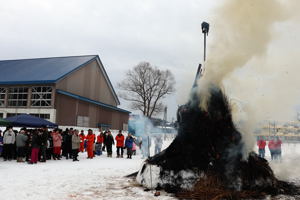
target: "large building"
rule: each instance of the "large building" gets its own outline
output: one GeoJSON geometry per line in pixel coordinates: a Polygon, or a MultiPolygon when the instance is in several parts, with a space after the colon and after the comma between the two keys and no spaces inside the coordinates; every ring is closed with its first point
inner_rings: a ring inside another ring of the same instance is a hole
{"type": "Polygon", "coordinates": [[[86,56],[57,57],[0,61],[0,117],[7,117],[25,113],[34,115],[46,119],[63,126],[98,127],[109,127],[113,129],[127,129],[128,120],[130,112],[117,107],[120,103],[112,85],[98,55],[89,55],[86,56]]]}

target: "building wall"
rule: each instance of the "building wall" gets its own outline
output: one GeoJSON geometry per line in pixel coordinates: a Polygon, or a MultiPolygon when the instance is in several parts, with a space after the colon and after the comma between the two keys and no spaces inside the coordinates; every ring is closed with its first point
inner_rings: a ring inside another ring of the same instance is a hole
{"type": "Polygon", "coordinates": [[[120,112],[115,110],[109,109],[93,104],[89,103],[69,97],[65,95],[60,94],[56,94],[56,99],[55,103],[57,112],[56,113],[57,124],[64,126],[77,126],[79,122],[78,116],[83,117],[88,117],[88,124],[86,124],[86,127],[94,127],[92,128],[98,127],[98,124],[103,124],[110,125],[112,129],[123,129],[123,127],[127,127],[129,117],[129,113],[120,112]]]}
{"type": "Polygon", "coordinates": [[[93,61],[80,69],[72,73],[61,80],[56,84],[56,88],[88,98],[94,100],[102,102],[110,105],[117,106],[118,102],[116,101],[110,88],[104,76],[101,71],[97,61],[93,61]]]}

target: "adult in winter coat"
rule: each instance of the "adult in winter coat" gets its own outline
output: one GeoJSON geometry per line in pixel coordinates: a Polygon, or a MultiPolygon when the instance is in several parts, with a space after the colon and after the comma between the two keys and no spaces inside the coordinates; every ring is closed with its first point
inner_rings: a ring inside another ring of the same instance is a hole
{"type": "Polygon", "coordinates": [[[71,158],[72,156],[72,141],[73,129],[71,129],[66,133],[65,138],[65,144],[64,142],[65,147],[64,145],[65,151],[65,155],[66,159],[71,158]]]}
{"type": "Polygon", "coordinates": [[[119,130],[119,132],[116,136],[115,138],[116,142],[117,152],[117,156],[118,158],[121,157],[123,158],[123,154],[124,142],[124,135],[123,135],[121,130],[119,130]],[[121,153],[120,155],[120,151],[121,149],[121,153]]]}
{"type": "Polygon", "coordinates": [[[105,151],[106,147],[106,140],[108,135],[108,131],[104,131],[103,138],[103,144],[102,151],[105,151]]]}
{"type": "Polygon", "coordinates": [[[77,159],[80,146],[80,140],[79,131],[77,130],[75,130],[73,135],[72,136],[72,148],[73,156],[72,154],[73,161],[80,161],[77,159]]]}
{"type": "Polygon", "coordinates": [[[90,128],[88,131],[87,137],[86,135],[87,146],[87,150],[88,158],[91,159],[94,157],[94,153],[93,148],[94,148],[95,136],[90,128]]]}
{"type": "Polygon", "coordinates": [[[47,149],[46,153],[47,157],[47,160],[51,160],[51,156],[52,157],[54,158],[53,153],[53,142],[52,133],[51,131],[48,135],[47,145],[47,149]]]}
{"type": "Polygon", "coordinates": [[[107,136],[105,142],[105,143],[107,150],[107,157],[112,157],[112,145],[115,144],[114,141],[114,139],[110,131],[107,132],[107,136]]]}
{"type": "Polygon", "coordinates": [[[41,156],[40,161],[42,162],[46,162],[47,156],[46,154],[48,142],[48,132],[47,127],[43,127],[40,131],[41,142],[40,151],[40,158],[41,156]]]}
{"type": "Polygon", "coordinates": [[[276,159],[280,160],[281,158],[281,147],[282,141],[278,138],[280,137],[276,137],[275,141],[274,142],[274,147],[275,155],[275,159],[276,159]]]}
{"type": "Polygon", "coordinates": [[[130,133],[128,133],[128,137],[127,135],[125,142],[125,146],[127,149],[127,158],[131,159],[132,157],[132,151],[134,140],[130,133]]]}
{"type": "Polygon", "coordinates": [[[83,130],[81,130],[81,132],[79,136],[80,136],[80,152],[84,152],[85,148],[84,147],[85,135],[83,130]]]}
{"type": "Polygon", "coordinates": [[[17,155],[17,162],[24,162],[23,159],[25,155],[25,149],[26,143],[28,139],[27,135],[25,134],[25,130],[23,129],[17,134],[16,139],[17,155]]]}
{"type": "Polygon", "coordinates": [[[97,137],[95,148],[96,155],[100,156],[101,154],[102,156],[102,147],[104,139],[104,135],[101,131],[100,133],[97,137]]]}
{"type": "Polygon", "coordinates": [[[4,132],[3,141],[3,153],[4,161],[8,160],[6,159],[11,160],[14,156],[14,148],[15,138],[15,134],[13,130],[12,131],[12,127],[8,127],[8,129],[4,132]]]}
{"type": "Polygon", "coordinates": [[[62,143],[62,137],[60,131],[59,132],[56,128],[52,133],[53,147],[53,157],[55,161],[56,159],[60,160],[60,156],[62,143]]]}
{"type": "Polygon", "coordinates": [[[36,130],[34,130],[32,135],[31,146],[32,147],[31,152],[31,159],[29,163],[30,164],[36,164],[38,160],[38,156],[40,148],[42,141],[41,137],[41,133],[40,133],[36,130]]]}
{"type": "Polygon", "coordinates": [[[273,160],[275,159],[275,142],[273,138],[271,138],[268,144],[268,147],[270,151],[272,161],[273,160]]]}
{"type": "Polygon", "coordinates": [[[258,149],[259,155],[260,157],[264,158],[265,156],[265,151],[266,141],[262,138],[264,137],[260,137],[258,141],[257,142],[258,149]]]}

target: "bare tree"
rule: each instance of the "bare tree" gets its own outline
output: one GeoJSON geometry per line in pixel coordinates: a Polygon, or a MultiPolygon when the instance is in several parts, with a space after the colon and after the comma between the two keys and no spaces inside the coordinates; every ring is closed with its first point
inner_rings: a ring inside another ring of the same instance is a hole
{"type": "Polygon", "coordinates": [[[140,110],[144,116],[151,117],[163,111],[164,106],[161,100],[169,94],[173,93],[175,90],[174,86],[175,82],[173,74],[168,70],[163,71],[153,66],[147,62],[141,62],[131,70],[127,71],[125,79],[118,84],[119,89],[124,90],[120,93],[120,97],[126,100],[131,102],[131,108],[135,110],[140,110]]]}

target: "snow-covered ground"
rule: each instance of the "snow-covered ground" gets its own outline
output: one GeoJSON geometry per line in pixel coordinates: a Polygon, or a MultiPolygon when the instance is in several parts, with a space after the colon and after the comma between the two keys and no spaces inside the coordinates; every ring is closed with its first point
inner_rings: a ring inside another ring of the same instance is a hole
{"type": "MultiPolygon", "coordinates": [[[[140,155],[133,156],[133,159],[120,158],[116,158],[115,148],[113,151],[113,158],[107,158],[106,153],[93,159],[87,159],[86,153],[80,153],[79,158],[80,162],[73,162],[64,158],[61,160],[52,160],[45,163],[39,163],[34,165],[30,165],[25,163],[16,163],[16,161],[4,161],[0,157],[0,200],[97,200],[126,199],[130,200],[135,199],[158,199],[154,195],[154,191],[145,192],[143,188],[136,184],[134,180],[123,177],[129,174],[138,171],[143,161],[139,149],[137,153],[140,155]]],[[[159,199],[167,200],[175,198],[170,195],[162,192],[159,199]]],[[[164,147],[169,146],[170,140],[164,142],[164,147]]]]}
{"type": "MultiPolygon", "coordinates": [[[[159,197],[154,197],[154,191],[147,192],[142,188],[136,184],[134,180],[123,177],[137,171],[140,167],[143,161],[140,155],[134,156],[133,159],[119,158],[115,158],[115,150],[113,158],[107,158],[105,154],[94,159],[86,159],[86,153],[80,153],[79,162],[75,162],[63,159],[59,161],[50,160],[45,163],[39,163],[35,165],[30,165],[23,163],[16,163],[15,161],[5,162],[0,159],[0,199],[7,200],[74,200],[120,199],[124,200],[141,199],[160,199],[164,200],[175,199],[172,195],[162,192],[159,197]]],[[[300,143],[296,144],[283,144],[282,151],[283,158],[281,162],[270,161],[272,167],[276,175],[282,179],[293,181],[300,183],[300,143]]],[[[164,147],[168,146],[170,140],[164,141],[164,147]]],[[[270,156],[267,148],[267,160],[270,156]]],[[[284,198],[281,196],[276,199],[284,198]]]]}

